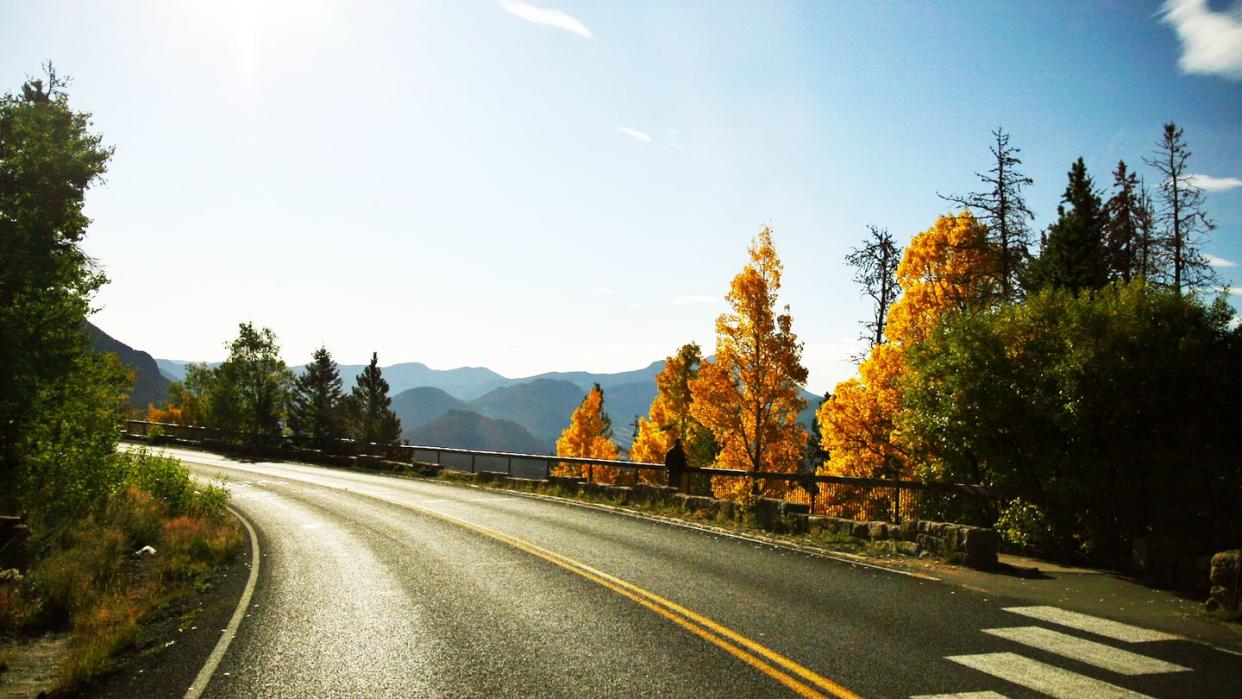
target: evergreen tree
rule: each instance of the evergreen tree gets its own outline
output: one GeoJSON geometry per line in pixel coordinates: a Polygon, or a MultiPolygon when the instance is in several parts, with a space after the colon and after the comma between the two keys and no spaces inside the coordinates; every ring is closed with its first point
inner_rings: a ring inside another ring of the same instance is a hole
{"type": "Polygon", "coordinates": [[[1191,154],[1183,138],[1183,131],[1171,122],[1164,124],[1164,132],[1152,159],[1144,159],[1148,165],[1155,168],[1162,176],[1160,187],[1162,205],[1157,218],[1162,230],[1161,248],[1171,268],[1170,286],[1180,295],[1184,287],[1200,287],[1210,284],[1214,277],[1206,259],[1198,252],[1198,245],[1215,226],[1203,210],[1204,202],[1204,191],[1194,183],[1187,168],[1187,161],[1191,154]]]}
{"type": "Polygon", "coordinates": [[[392,444],[399,440],[401,432],[401,421],[390,408],[389,383],[382,377],[382,372],[378,365],[377,353],[373,353],[370,364],[357,377],[356,384],[347,400],[348,411],[351,423],[351,436],[356,440],[363,443],[392,444]]]}
{"type": "Polygon", "coordinates": [[[342,381],[336,364],[325,347],[321,347],[313,353],[313,361],[307,365],[303,374],[295,379],[290,402],[290,427],[297,434],[311,438],[317,442],[321,442],[342,436],[343,409],[342,381]]]}
{"type": "Polygon", "coordinates": [[[1120,161],[1113,172],[1115,193],[1105,204],[1106,222],[1105,231],[1107,259],[1110,277],[1127,283],[1139,275],[1139,263],[1142,231],[1140,223],[1142,217],[1140,184],[1136,173],[1128,169],[1125,161],[1120,161]]]}
{"type": "Polygon", "coordinates": [[[818,437],[821,433],[821,427],[819,421],[819,413],[823,406],[832,399],[832,393],[828,390],[818,403],[816,413],[813,418],[811,428],[811,437],[806,443],[801,471],[812,474],[817,473],[828,460],[830,455],[823,446],[823,441],[818,437]]]}
{"type": "Polygon", "coordinates": [[[1022,188],[1033,184],[1033,180],[1017,169],[1023,162],[1016,156],[1021,150],[1009,145],[1010,136],[1000,127],[992,132],[996,142],[989,148],[996,164],[986,173],[975,173],[987,187],[986,191],[962,195],[940,195],[944,199],[974,210],[978,218],[987,225],[989,242],[996,250],[996,277],[1002,300],[1012,300],[1018,297],[1020,290],[1018,283],[1028,258],[1028,250],[1032,236],[1027,221],[1035,218],[1027,206],[1021,192],[1022,188]]]}
{"type": "Polygon", "coordinates": [[[901,250],[897,247],[891,234],[885,229],[880,229],[873,225],[868,225],[868,235],[862,247],[854,249],[846,256],[846,262],[856,269],[853,280],[861,286],[864,294],[872,299],[874,305],[871,319],[860,322],[866,331],[860,338],[867,343],[867,351],[884,341],[884,333],[888,312],[901,290],[896,278],[896,271],[901,258],[901,250]]]}
{"type": "Polygon", "coordinates": [[[1068,184],[1058,209],[1058,220],[1050,226],[1042,240],[1040,257],[1031,263],[1028,288],[1033,289],[1052,287],[1076,291],[1101,288],[1108,283],[1108,268],[1104,238],[1107,218],[1101,201],[1081,156],[1072,166],[1068,174],[1068,184]]]}

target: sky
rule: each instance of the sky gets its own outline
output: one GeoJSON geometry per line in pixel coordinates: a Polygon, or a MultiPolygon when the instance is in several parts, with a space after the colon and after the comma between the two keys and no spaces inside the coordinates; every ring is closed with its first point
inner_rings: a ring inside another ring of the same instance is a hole
{"type": "Polygon", "coordinates": [[[162,358],[220,361],[242,320],[273,328],[289,364],[301,364],[322,344],[342,363],[421,361],[436,369],[484,365],[510,377],[560,370],[619,371],[642,367],[692,340],[712,352],[715,320],[754,235],[768,224],[785,269],[780,301],[790,306],[813,391],[821,393],[853,373],[861,321],[870,311],[843,259],[873,224],[888,229],[902,245],[951,207],[937,195],[976,191],[994,127],[1008,131],[1034,184],[1026,193],[1039,230],[1051,223],[1071,163],[1081,155],[1097,185],[1106,189],[1119,159],[1156,182],[1142,158],[1151,156],[1165,121],[1182,126],[1216,227],[1204,247],[1224,283],[1242,287],[1242,22],[1242,2],[721,2],[446,1],[442,2],[87,2],[0,0],[0,91],[13,92],[47,60],[72,78],[70,100],[116,150],[105,181],[89,192],[87,249],[112,281],[97,295],[94,322],[117,339],[162,358]]]}

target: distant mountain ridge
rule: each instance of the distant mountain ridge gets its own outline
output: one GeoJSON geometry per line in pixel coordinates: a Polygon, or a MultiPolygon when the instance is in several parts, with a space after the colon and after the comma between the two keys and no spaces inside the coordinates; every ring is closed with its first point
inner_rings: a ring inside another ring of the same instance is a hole
{"type": "Polygon", "coordinates": [[[161,372],[157,362],[150,354],[133,348],[113,338],[90,322],[85,322],[85,329],[93,350],[98,353],[114,353],[120,361],[135,373],[135,383],[130,395],[130,407],[144,409],[150,404],[163,405],[167,399],[169,381],[161,372]]]}

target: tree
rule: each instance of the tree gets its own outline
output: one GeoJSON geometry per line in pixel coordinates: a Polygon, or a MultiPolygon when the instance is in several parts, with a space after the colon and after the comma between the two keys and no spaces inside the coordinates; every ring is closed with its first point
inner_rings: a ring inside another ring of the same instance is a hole
{"type": "Polygon", "coordinates": [[[1144,161],[1162,175],[1160,186],[1162,205],[1157,219],[1163,228],[1163,247],[1171,266],[1171,286],[1179,295],[1185,286],[1200,287],[1210,284],[1213,279],[1212,271],[1206,260],[1199,252],[1197,247],[1215,225],[1204,212],[1204,192],[1196,185],[1187,169],[1187,162],[1191,154],[1183,138],[1183,131],[1170,121],[1164,125],[1163,138],[1158,142],[1154,157],[1144,161]]]}
{"type": "Polygon", "coordinates": [[[292,376],[280,356],[275,333],[269,328],[256,329],[251,322],[240,323],[238,337],[228,344],[229,356],[213,373],[210,383],[212,419],[216,426],[226,429],[247,431],[253,435],[279,435],[281,428],[282,413],[292,376]]]}
{"type": "Polygon", "coordinates": [[[377,353],[373,352],[370,364],[358,376],[349,396],[346,400],[346,411],[350,417],[351,435],[355,440],[364,443],[392,444],[400,440],[401,428],[400,420],[390,408],[389,383],[382,377],[382,372],[378,365],[377,353]]]}
{"type": "MultiPolygon", "coordinates": [[[[806,382],[807,371],[801,363],[802,345],[791,330],[792,318],[787,305],[779,316],[775,311],[781,279],[782,267],[772,241],[771,229],[764,227],[749,246],[750,261],[735,278],[726,297],[731,309],[716,320],[716,361],[702,363],[698,376],[688,383],[692,397],[691,416],[710,430],[721,447],[715,465],[724,468],[792,473],[796,471],[808,436],[796,417],[806,404],[799,394],[800,385],[806,382]]],[[[743,496],[746,490],[740,479],[717,479],[713,486],[718,496],[743,496]]],[[[786,483],[782,481],[768,484],[765,489],[773,493],[784,492],[786,483]]],[[[758,479],[752,479],[751,495],[761,492],[758,479]]]]}
{"type": "Polygon", "coordinates": [[[1040,255],[1030,264],[1028,291],[1049,287],[1064,288],[1075,292],[1087,289],[1099,289],[1109,282],[1108,259],[1105,244],[1105,233],[1107,226],[1107,215],[1091,178],[1087,173],[1084,161],[1080,156],[1073,164],[1068,174],[1068,183],[1058,208],[1058,220],[1051,225],[1042,240],[1040,255]]]}
{"type": "Polygon", "coordinates": [[[819,411],[823,405],[832,399],[832,392],[826,392],[816,407],[816,413],[812,420],[810,435],[805,448],[801,470],[806,473],[818,473],[831,456],[823,447],[822,440],[818,437],[821,433],[821,427],[819,421],[819,411]]]}
{"type": "Polygon", "coordinates": [[[874,305],[871,319],[860,322],[866,332],[859,338],[867,342],[867,351],[884,341],[884,333],[888,312],[901,290],[896,278],[896,271],[902,254],[887,229],[880,229],[873,225],[868,225],[868,236],[861,247],[852,249],[845,259],[848,264],[855,268],[853,280],[861,286],[864,294],[872,299],[874,305]]]}
{"type": "Polygon", "coordinates": [[[320,347],[313,353],[312,362],[306,366],[305,372],[294,380],[289,409],[289,424],[295,434],[308,437],[318,443],[343,436],[343,406],[342,381],[336,364],[325,347],[320,347]]]}
{"type": "MultiPolygon", "coordinates": [[[[666,359],[664,369],[656,376],[657,396],[653,400],[646,418],[637,418],[636,436],[630,452],[631,459],[638,462],[663,463],[666,455],[677,439],[681,441],[690,466],[706,466],[711,464],[715,456],[714,442],[710,432],[691,415],[692,396],[689,385],[697,376],[703,361],[701,350],[696,343],[688,343],[680,348],[677,353],[666,359]]],[[[642,470],[639,477],[645,480],[663,480],[663,475],[642,470]]]]}
{"type": "Polygon", "coordinates": [[[831,397],[816,411],[822,448],[832,456],[823,469],[829,475],[893,478],[913,476],[913,463],[899,427],[906,371],[905,352],[930,334],[946,314],[968,312],[987,307],[996,297],[996,279],[989,274],[994,267],[995,250],[986,244],[987,229],[967,211],[940,216],[932,227],[913,237],[897,270],[897,279],[905,292],[892,308],[886,330],[888,341],[873,348],[868,358],[859,365],[859,376],[838,384],[831,397]]]}
{"type": "MultiPolygon", "coordinates": [[[[618,451],[612,439],[611,420],[603,409],[604,397],[602,388],[596,382],[571,415],[569,426],[563,432],[556,442],[557,456],[612,460],[618,459],[618,451]]],[[[567,463],[558,465],[554,470],[557,475],[582,477],[592,472],[597,482],[614,482],[620,473],[620,468],[600,466],[590,467],[567,463]]]]}
{"type": "Polygon", "coordinates": [[[1140,260],[1143,254],[1143,239],[1140,184],[1137,174],[1127,168],[1123,159],[1113,172],[1115,192],[1104,205],[1106,220],[1105,228],[1106,254],[1110,277],[1127,283],[1142,274],[1140,260]]]}
{"type": "Polygon", "coordinates": [[[48,63],[45,78],[25,81],[19,94],[5,94],[0,100],[0,368],[0,480],[7,478],[23,459],[19,443],[35,422],[53,417],[38,411],[39,406],[56,410],[39,395],[72,386],[79,371],[103,376],[84,366],[81,357],[88,347],[82,328],[94,292],[107,281],[79,246],[91,221],[84,213],[85,192],[102,179],[113,150],[102,144],[102,136],[90,132],[90,114],[73,111],[64,90],[66,83],[48,63]]]}
{"type": "Polygon", "coordinates": [[[1232,314],[1220,304],[1208,307],[1171,289],[1150,288],[1141,279],[1077,296],[1064,289],[1049,289],[990,313],[948,315],[933,334],[907,352],[908,380],[900,426],[924,477],[1019,488],[1035,493],[1051,524],[1048,539],[1062,552],[1113,562],[1129,559],[1129,538],[1147,531],[1225,547],[1242,531],[1237,503],[1242,494],[1240,407],[1234,398],[1242,386],[1242,332],[1228,328],[1232,314]]]}
{"type": "Polygon", "coordinates": [[[1021,150],[1009,145],[1010,136],[999,128],[992,132],[996,143],[989,148],[996,164],[986,173],[976,173],[980,180],[988,187],[986,191],[964,195],[940,195],[945,199],[980,213],[980,218],[988,227],[989,243],[997,249],[995,272],[1002,300],[1013,300],[1019,296],[1019,280],[1027,260],[1032,235],[1026,221],[1034,219],[1034,214],[1029,210],[1021,193],[1022,187],[1033,185],[1033,180],[1017,170],[1023,162],[1016,156],[1021,150]]]}

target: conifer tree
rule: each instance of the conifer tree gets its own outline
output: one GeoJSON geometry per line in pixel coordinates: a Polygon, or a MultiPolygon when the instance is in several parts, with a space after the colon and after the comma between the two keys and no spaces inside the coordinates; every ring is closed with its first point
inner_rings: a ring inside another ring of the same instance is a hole
{"type": "Polygon", "coordinates": [[[1058,220],[1051,225],[1043,238],[1039,257],[1031,263],[1028,287],[1032,289],[1051,287],[1076,291],[1101,288],[1108,283],[1108,268],[1105,245],[1106,213],[1081,156],[1072,166],[1068,174],[1068,184],[1058,207],[1058,220]]]}
{"type": "Polygon", "coordinates": [[[1123,159],[1113,172],[1115,192],[1105,204],[1106,223],[1105,227],[1106,253],[1110,277],[1127,283],[1140,275],[1139,269],[1140,249],[1142,243],[1140,185],[1137,174],[1127,168],[1123,159]]]}
{"type": "Polygon", "coordinates": [[[378,365],[377,353],[373,353],[370,363],[358,376],[346,403],[351,425],[351,435],[355,440],[364,443],[392,444],[399,440],[401,432],[401,421],[390,408],[389,383],[382,377],[382,372],[378,365]]]}
{"type": "Polygon", "coordinates": [[[873,300],[872,318],[860,322],[866,332],[859,338],[867,343],[867,351],[884,341],[884,332],[889,310],[901,291],[896,279],[896,271],[901,258],[901,251],[888,231],[869,224],[867,237],[860,248],[852,249],[845,259],[848,264],[855,268],[853,280],[861,286],[864,294],[873,300]]]}
{"type": "Polygon", "coordinates": [[[1171,274],[1170,285],[1178,295],[1186,287],[1197,287],[1210,284],[1214,276],[1205,258],[1199,253],[1198,246],[1215,225],[1204,212],[1204,192],[1194,182],[1187,168],[1187,162],[1191,154],[1184,140],[1182,129],[1170,122],[1164,125],[1164,130],[1153,157],[1144,161],[1161,174],[1160,190],[1162,206],[1158,214],[1158,222],[1163,230],[1161,242],[1164,255],[1168,258],[1171,274]]]}
{"type": "Polygon", "coordinates": [[[1010,135],[999,128],[992,132],[995,142],[990,148],[995,163],[988,173],[975,173],[987,187],[986,191],[962,195],[940,195],[946,200],[972,209],[988,229],[988,241],[996,250],[996,277],[1002,301],[1013,300],[1020,295],[1019,281],[1028,258],[1028,251],[1032,236],[1027,220],[1034,220],[1034,214],[1028,208],[1022,195],[1022,188],[1033,184],[1033,180],[1017,169],[1023,162],[1017,157],[1020,149],[1009,145],[1010,135]]]}
{"type": "MultiPolygon", "coordinates": [[[[798,467],[808,434],[796,418],[806,403],[799,395],[800,385],[806,382],[807,371],[801,362],[802,345],[791,330],[792,320],[788,306],[778,316],[776,306],[782,269],[772,241],[771,230],[765,226],[755,238],[749,250],[750,261],[735,278],[726,299],[732,309],[717,319],[716,362],[705,362],[689,385],[692,398],[691,416],[712,431],[721,448],[715,465],[724,468],[793,473],[798,467]]],[[[716,479],[712,486],[717,496],[746,496],[745,483],[738,479],[716,479]]],[[[772,493],[781,493],[787,488],[784,481],[765,486],[772,493]]],[[[753,478],[750,494],[757,494],[762,486],[753,478]]]]}
{"type": "Polygon", "coordinates": [[[320,347],[314,352],[311,363],[307,365],[303,374],[295,379],[290,400],[290,426],[295,433],[321,442],[343,436],[343,386],[337,365],[325,347],[320,347]]]}

